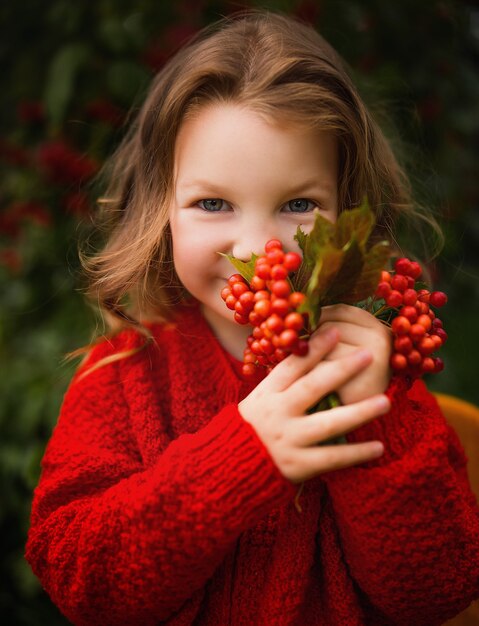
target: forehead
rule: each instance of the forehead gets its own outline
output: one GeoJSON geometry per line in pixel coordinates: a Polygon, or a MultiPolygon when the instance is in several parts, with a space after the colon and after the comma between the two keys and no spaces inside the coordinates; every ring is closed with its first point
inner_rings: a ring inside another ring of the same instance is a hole
{"type": "Polygon", "coordinates": [[[261,176],[267,180],[270,176],[277,182],[278,174],[290,178],[319,176],[336,180],[337,172],[337,141],[331,133],[309,129],[305,126],[282,118],[272,119],[246,107],[234,104],[213,104],[201,108],[183,122],[177,137],[175,149],[175,180],[187,185],[191,178],[219,176],[233,180],[240,178],[254,180],[261,176]]]}

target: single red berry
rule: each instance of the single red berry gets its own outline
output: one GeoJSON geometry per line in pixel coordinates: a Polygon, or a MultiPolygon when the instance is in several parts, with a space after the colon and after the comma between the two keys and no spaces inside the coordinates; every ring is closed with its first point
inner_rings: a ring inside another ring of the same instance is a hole
{"type": "Polygon", "coordinates": [[[258,277],[264,280],[268,280],[271,276],[271,266],[268,264],[264,263],[256,266],[255,272],[258,277]]]}
{"type": "Polygon", "coordinates": [[[376,289],[375,294],[377,298],[382,298],[386,299],[389,295],[390,294],[392,289],[390,283],[385,281],[381,281],[378,285],[376,289]]]}
{"type": "Polygon", "coordinates": [[[250,324],[254,326],[258,326],[263,320],[262,316],[258,314],[257,314],[254,310],[249,313],[248,319],[250,324]]]}
{"type": "Polygon", "coordinates": [[[443,343],[445,343],[448,337],[447,332],[442,328],[438,328],[435,330],[435,334],[440,337],[443,343]]]}
{"type": "Polygon", "coordinates": [[[424,326],[426,332],[430,330],[432,325],[432,322],[430,318],[427,314],[423,314],[418,317],[417,322],[417,323],[422,325],[423,326],[424,326]]]}
{"type": "Polygon", "coordinates": [[[417,293],[415,289],[409,288],[404,291],[403,295],[403,299],[404,305],[409,306],[413,306],[416,304],[417,300],[417,293]]]}
{"type": "Polygon", "coordinates": [[[432,327],[435,329],[442,328],[443,326],[443,322],[437,317],[432,320],[432,327]]]}
{"type": "Polygon", "coordinates": [[[394,350],[399,353],[406,355],[410,353],[413,347],[412,341],[409,336],[404,335],[397,337],[394,341],[394,350]]]}
{"type": "Polygon", "coordinates": [[[418,298],[418,300],[421,302],[429,303],[430,296],[430,292],[426,289],[421,289],[417,292],[418,298]]]}
{"type": "Polygon", "coordinates": [[[266,286],[266,284],[265,280],[256,275],[254,275],[251,280],[250,283],[250,287],[253,291],[257,291],[264,290],[266,286]]]}
{"type": "Polygon", "coordinates": [[[435,366],[435,373],[440,373],[444,368],[444,362],[440,357],[436,357],[434,358],[435,366]]]}
{"type": "Polygon", "coordinates": [[[417,366],[421,363],[423,358],[421,354],[418,350],[412,350],[407,356],[408,363],[413,366],[417,366]]]}
{"type": "Polygon", "coordinates": [[[286,358],[289,354],[288,351],[280,347],[279,347],[275,350],[274,354],[279,363],[280,362],[286,358]]]}
{"type": "Polygon", "coordinates": [[[402,307],[399,312],[399,314],[405,317],[413,324],[415,323],[418,317],[418,314],[414,306],[407,305],[407,306],[402,307]]]}
{"type": "Polygon", "coordinates": [[[395,263],[394,268],[397,274],[402,275],[409,275],[411,270],[411,262],[409,259],[405,258],[399,258],[395,263]]]}
{"type": "Polygon", "coordinates": [[[431,354],[434,350],[435,348],[434,341],[428,336],[424,336],[419,342],[417,347],[418,347],[419,352],[423,355],[427,355],[431,354]]]}
{"type": "Polygon", "coordinates": [[[272,303],[272,311],[277,314],[284,318],[288,314],[290,310],[289,301],[284,298],[276,298],[272,303]]]}
{"type": "Polygon", "coordinates": [[[409,276],[410,276],[414,279],[415,279],[419,278],[422,273],[422,269],[419,263],[415,261],[411,261],[410,264],[410,269],[409,276]]]}
{"type": "Polygon", "coordinates": [[[409,276],[407,276],[408,288],[413,289],[415,288],[415,280],[413,277],[409,276]]]}
{"type": "Polygon", "coordinates": [[[254,304],[254,312],[258,314],[261,318],[266,319],[270,314],[272,306],[270,300],[265,299],[261,299],[254,304]]]}
{"type": "Polygon", "coordinates": [[[400,274],[397,274],[392,277],[391,282],[391,286],[393,290],[396,290],[402,293],[403,292],[408,288],[408,282],[406,277],[400,274]]]}
{"type": "Polygon", "coordinates": [[[255,326],[252,332],[252,334],[253,338],[258,340],[262,338],[263,338],[263,331],[259,326],[255,326]]]}
{"type": "Polygon", "coordinates": [[[249,313],[241,303],[239,300],[237,300],[234,310],[239,314],[244,317],[247,317],[249,313]]]}
{"type": "Polygon", "coordinates": [[[416,324],[412,324],[409,333],[410,336],[413,341],[420,341],[424,336],[426,332],[424,327],[420,324],[414,323],[416,324]]]}
{"type": "Polygon", "coordinates": [[[228,296],[231,295],[231,291],[230,287],[226,286],[221,290],[221,298],[225,301],[228,296]]]}
{"type": "Polygon", "coordinates": [[[270,298],[270,292],[266,290],[259,290],[254,294],[254,298],[255,302],[257,302],[261,300],[269,300],[270,298]]]}
{"type": "Polygon", "coordinates": [[[256,355],[250,350],[245,350],[245,352],[243,358],[243,362],[246,363],[255,363],[256,361],[256,355]]]}
{"type": "Polygon", "coordinates": [[[276,264],[278,265],[274,265],[271,269],[271,278],[274,280],[281,280],[286,279],[288,275],[288,271],[286,267],[285,266],[281,264],[276,264]]]}
{"type": "Polygon", "coordinates": [[[238,312],[235,312],[234,315],[234,319],[238,324],[245,325],[249,323],[249,320],[247,316],[240,315],[238,312]]]}
{"type": "Polygon", "coordinates": [[[281,333],[280,338],[282,347],[290,349],[296,345],[298,341],[298,334],[296,330],[290,329],[286,329],[281,333]]]}
{"type": "Polygon", "coordinates": [[[423,301],[417,301],[415,305],[416,310],[418,313],[418,315],[427,314],[429,311],[429,304],[423,301]]]}
{"type": "Polygon", "coordinates": [[[380,276],[380,281],[378,282],[386,282],[390,283],[391,281],[391,275],[388,271],[384,270],[382,270],[380,276]]]}
{"type": "Polygon", "coordinates": [[[260,355],[264,352],[263,351],[261,344],[259,340],[254,340],[256,341],[253,341],[250,347],[251,352],[256,355],[260,355]]]}
{"type": "Polygon", "coordinates": [[[278,264],[282,264],[285,256],[283,251],[279,248],[274,248],[268,252],[266,256],[269,264],[272,266],[278,264]]]}
{"type": "Polygon", "coordinates": [[[398,291],[393,289],[387,297],[386,300],[387,305],[391,307],[396,308],[400,307],[402,305],[403,299],[402,294],[398,291]]]}
{"type": "Polygon", "coordinates": [[[408,362],[406,357],[402,354],[397,353],[393,353],[390,360],[390,363],[393,370],[398,371],[404,370],[407,368],[408,362]]]}
{"type": "Polygon", "coordinates": [[[294,292],[290,294],[289,298],[289,302],[290,306],[296,309],[305,301],[306,297],[302,292],[294,292]]]}
{"type": "Polygon", "coordinates": [[[427,373],[431,373],[435,371],[435,362],[433,358],[429,357],[425,357],[422,362],[421,364],[421,368],[423,372],[427,373]]]}
{"type": "Polygon", "coordinates": [[[253,292],[249,291],[245,292],[239,296],[239,301],[247,312],[251,311],[254,305],[254,296],[253,292]]]}
{"type": "Polygon", "coordinates": [[[293,350],[293,354],[300,356],[304,356],[308,353],[309,349],[309,345],[307,341],[306,340],[302,340],[300,339],[297,344],[295,348],[293,350]]]}
{"type": "Polygon", "coordinates": [[[267,253],[275,249],[279,249],[282,250],[282,242],[277,239],[270,239],[265,245],[265,252],[267,253]]]}
{"type": "Polygon", "coordinates": [[[411,325],[410,321],[406,317],[402,316],[398,316],[393,319],[391,326],[393,333],[397,335],[406,335],[410,331],[411,325]]]}
{"type": "Polygon", "coordinates": [[[237,299],[233,294],[231,294],[226,298],[225,302],[226,306],[230,309],[234,311],[237,300],[237,299]]]}
{"type": "Polygon", "coordinates": [[[284,267],[290,272],[294,272],[298,270],[301,265],[302,261],[301,257],[298,253],[294,252],[290,252],[285,255],[283,262],[284,267]]]}
{"type": "Polygon", "coordinates": [[[439,291],[435,291],[431,293],[430,298],[430,304],[435,307],[440,307],[444,306],[447,302],[448,299],[446,294],[443,292],[439,291]]]}
{"type": "Polygon", "coordinates": [[[249,289],[246,283],[237,281],[231,287],[231,291],[233,295],[237,298],[244,293],[248,291],[249,291],[249,289]]]}
{"type": "Polygon", "coordinates": [[[275,348],[274,347],[271,341],[265,338],[263,338],[259,342],[264,353],[268,355],[272,354],[273,353],[275,348]]]}
{"type": "Polygon", "coordinates": [[[252,363],[244,363],[242,367],[242,373],[244,377],[250,378],[254,377],[256,374],[257,370],[256,366],[252,363]]]}
{"type": "Polygon", "coordinates": [[[430,337],[431,339],[434,343],[434,351],[435,351],[441,348],[443,343],[442,339],[436,334],[431,334],[430,337]]]}
{"type": "Polygon", "coordinates": [[[272,313],[265,323],[268,329],[274,333],[278,335],[283,331],[284,327],[284,322],[282,318],[277,313],[272,313]]]}
{"type": "Polygon", "coordinates": [[[287,298],[291,292],[291,288],[289,282],[286,280],[277,280],[272,284],[271,291],[277,296],[281,298],[287,298]]]}
{"type": "Polygon", "coordinates": [[[245,283],[245,281],[243,277],[239,274],[233,274],[233,275],[229,277],[228,282],[230,286],[237,282],[245,283]]]}
{"type": "Polygon", "coordinates": [[[303,317],[300,313],[296,312],[292,312],[287,315],[285,319],[285,327],[299,331],[303,328],[304,322],[303,317]]]}

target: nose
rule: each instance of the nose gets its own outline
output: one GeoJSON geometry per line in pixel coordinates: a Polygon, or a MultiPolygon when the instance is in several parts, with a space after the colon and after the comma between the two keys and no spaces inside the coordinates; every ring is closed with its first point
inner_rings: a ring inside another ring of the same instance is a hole
{"type": "Polygon", "coordinates": [[[274,231],[274,225],[268,221],[256,218],[242,221],[244,222],[240,225],[239,224],[233,239],[231,255],[245,262],[249,261],[253,253],[259,256],[264,254],[264,247],[267,241],[273,238],[277,238],[274,231]]]}

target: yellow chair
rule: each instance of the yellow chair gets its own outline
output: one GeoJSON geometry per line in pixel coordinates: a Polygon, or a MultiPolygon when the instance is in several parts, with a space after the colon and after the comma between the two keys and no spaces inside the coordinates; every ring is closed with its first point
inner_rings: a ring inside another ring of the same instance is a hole
{"type": "MultiPolygon", "coordinates": [[[[434,394],[447,421],[457,434],[464,448],[468,461],[468,474],[472,489],[479,503],[479,408],[456,397],[439,393],[434,394]]],[[[467,609],[452,619],[447,621],[443,626],[479,626],[479,599],[470,605],[467,609]]]]}

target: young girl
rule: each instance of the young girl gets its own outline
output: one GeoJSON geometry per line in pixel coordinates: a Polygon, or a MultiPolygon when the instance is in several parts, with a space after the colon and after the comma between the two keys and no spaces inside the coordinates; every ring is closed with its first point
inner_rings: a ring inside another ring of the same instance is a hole
{"type": "Polygon", "coordinates": [[[42,476],[34,500],[26,557],[54,602],[75,625],[274,625],[319,626],[440,624],[467,606],[479,593],[479,512],[467,481],[465,453],[422,382],[410,389],[389,373],[390,339],[387,329],[366,311],[345,305],[325,308],[307,356],[289,356],[256,386],[242,378],[240,360],[249,329],[236,324],[219,295],[233,269],[221,252],[247,260],[271,238],[278,238],[292,251],[297,226],[310,230],[317,210],[332,221],[367,195],[377,214],[377,237],[392,233],[397,217],[411,206],[403,174],[332,49],[310,28],[280,15],[250,13],[208,29],[175,56],[158,75],[135,124],[115,158],[105,209],[110,214],[111,232],[104,249],[88,263],[92,295],[120,331],[93,348],[73,379],[44,459],[42,476]],[[344,405],[321,413],[306,413],[323,395],[337,390],[344,405]],[[346,433],[348,443],[334,446],[319,444],[346,433]],[[304,482],[298,508],[294,498],[304,482]]]}

